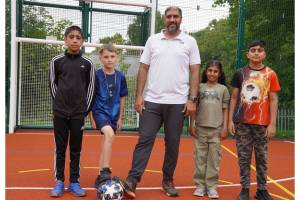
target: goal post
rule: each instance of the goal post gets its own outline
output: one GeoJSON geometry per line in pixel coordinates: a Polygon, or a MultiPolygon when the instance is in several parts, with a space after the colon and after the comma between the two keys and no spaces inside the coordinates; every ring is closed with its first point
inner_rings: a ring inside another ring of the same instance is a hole
{"type": "MultiPolygon", "coordinates": [[[[52,58],[57,55],[63,53],[66,48],[64,45],[64,41],[46,40],[42,39],[24,38],[17,37],[16,42],[18,45],[17,65],[16,70],[12,75],[12,79],[15,79],[18,84],[16,84],[16,99],[13,100],[16,112],[14,118],[16,119],[15,124],[11,124],[10,134],[14,132],[15,127],[19,129],[43,129],[52,128],[52,101],[49,90],[48,83],[49,64],[52,58]]],[[[138,116],[134,109],[136,78],[138,70],[140,56],[144,48],[143,46],[114,45],[118,49],[119,61],[117,69],[123,72],[126,78],[129,93],[126,99],[126,104],[123,117],[123,130],[128,130],[136,131],[138,127],[138,116]]],[[[84,55],[92,60],[98,70],[101,66],[99,59],[99,48],[103,44],[89,43],[84,43],[83,46],[85,50],[84,55]]],[[[90,124],[89,119],[86,119],[86,127],[90,129],[90,124]]]]}
{"type": "MultiPolygon", "coordinates": [[[[9,97],[9,102],[7,103],[8,133],[14,133],[16,128],[47,127],[52,125],[44,122],[49,118],[41,120],[39,118],[35,119],[32,115],[24,116],[24,112],[32,114],[38,106],[43,107],[42,105],[34,106],[27,97],[33,94],[36,89],[29,89],[30,85],[37,84],[30,82],[30,78],[37,79],[37,75],[45,76],[45,74],[38,74],[35,76],[31,71],[28,76],[28,72],[23,69],[33,70],[35,64],[45,70],[51,56],[63,50],[64,42],[59,40],[63,39],[63,34],[64,26],[75,25],[82,27],[85,36],[89,37],[89,43],[83,43],[88,57],[93,49],[97,48],[103,43],[108,39],[113,41],[121,35],[122,43],[128,45],[115,45],[120,51],[123,59],[121,65],[122,69],[129,70],[127,76],[131,78],[134,68],[131,62],[137,62],[143,47],[134,45],[144,45],[149,35],[155,33],[155,19],[157,4],[157,0],[145,0],[143,4],[133,0],[129,1],[117,0],[77,0],[68,2],[64,1],[56,2],[37,0],[29,0],[18,3],[15,1],[11,1],[11,34],[9,78],[9,89],[6,91],[9,97]],[[47,37],[58,38],[58,41],[54,40],[46,40],[47,37]],[[31,118],[33,125],[28,121],[23,120],[31,118]],[[24,92],[29,94],[24,95],[24,92]]],[[[37,101],[49,101],[42,98],[37,101]]],[[[137,127],[137,124],[128,126],[129,127],[137,127]]],[[[42,73],[37,69],[38,73],[42,73]]]]}
{"type": "Polygon", "coordinates": [[[92,2],[103,3],[108,4],[123,5],[132,6],[143,7],[148,8],[146,7],[151,7],[151,6],[150,2],[149,4],[138,3],[130,2],[119,1],[113,0],[80,0],[78,1],[89,2],[87,3],[92,2]]]}
{"type": "Polygon", "coordinates": [[[77,1],[88,3],[92,2],[99,3],[112,4],[117,5],[134,6],[139,7],[150,8],[151,10],[151,16],[150,31],[150,35],[151,35],[155,34],[156,20],[157,2],[159,0],[150,0],[150,3],[146,4],[134,2],[128,2],[112,0],[79,0],[77,1]]]}
{"type": "Polygon", "coordinates": [[[10,56],[11,54],[10,81],[10,89],[9,94],[10,98],[9,111],[9,125],[8,129],[9,133],[14,133],[14,131],[16,124],[17,95],[17,80],[15,74],[17,74],[17,52],[16,31],[16,1],[12,0],[11,3],[11,51],[10,56]]]}

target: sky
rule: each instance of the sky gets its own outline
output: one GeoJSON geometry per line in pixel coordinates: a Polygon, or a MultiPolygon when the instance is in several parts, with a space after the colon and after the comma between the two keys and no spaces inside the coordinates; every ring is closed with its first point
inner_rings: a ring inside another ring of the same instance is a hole
{"type": "MultiPolygon", "coordinates": [[[[228,12],[229,8],[227,7],[222,7],[214,8],[212,7],[213,1],[211,0],[158,0],[157,7],[161,14],[163,14],[165,9],[170,5],[174,5],[178,6],[182,9],[183,13],[183,18],[181,28],[184,32],[193,32],[198,31],[204,28],[208,25],[211,20],[216,19],[226,18],[228,16],[228,12]]],[[[120,6],[109,4],[102,4],[96,3],[95,6],[98,7],[110,9],[114,8],[115,9],[135,11],[143,12],[143,8],[130,6],[120,6]]],[[[150,1],[140,0],[129,0],[125,2],[148,3],[150,1]]],[[[115,20],[114,26],[117,26],[117,20],[115,20]]],[[[121,34],[126,36],[126,33],[121,34]]]]}
{"type": "MultiPolygon", "coordinates": [[[[183,17],[181,26],[181,30],[189,33],[198,31],[207,27],[209,23],[214,19],[227,18],[229,7],[222,7],[212,8],[213,0],[158,0],[157,9],[162,15],[168,6],[173,5],[179,6],[183,12],[183,17]]],[[[92,25],[91,38],[91,43],[99,43],[99,38],[110,37],[119,32],[125,40],[129,40],[127,33],[128,25],[133,23],[135,16],[129,15],[105,13],[101,12],[93,12],[92,17],[90,20],[92,25]]],[[[53,8],[47,8],[50,14],[54,17],[56,21],[64,19],[72,20],[73,24],[81,26],[81,13],[77,10],[68,10],[53,8]]],[[[106,4],[96,2],[98,3],[93,3],[93,8],[127,11],[143,12],[145,8],[136,6],[128,6],[112,4],[106,4]]],[[[78,6],[78,0],[36,0],[41,2],[64,5],[78,6]]],[[[150,0],[128,0],[125,2],[144,4],[149,4],[150,0]]],[[[94,50],[94,48],[87,48],[86,51],[89,52],[94,50]]]]}
{"type": "MultiPolygon", "coordinates": [[[[211,20],[225,18],[228,16],[228,7],[222,7],[212,8],[213,0],[158,0],[157,9],[163,14],[166,8],[171,5],[179,6],[183,12],[183,18],[181,28],[184,32],[195,32],[207,27],[207,26],[211,20]]],[[[117,32],[124,36],[123,38],[127,39],[127,26],[133,22],[134,17],[129,15],[121,15],[106,13],[93,12],[91,20],[92,22],[92,43],[98,42],[98,39],[101,38],[114,35],[117,32]]],[[[71,20],[75,25],[81,25],[81,15],[80,11],[74,10],[68,10],[53,8],[47,8],[51,15],[55,17],[56,20],[67,19],[71,20]]],[[[112,4],[97,3],[93,3],[93,8],[127,11],[144,12],[144,7],[128,6],[112,4]]],[[[64,5],[78,6],[78,0],[35,0],[40,2],[64,5]]],[[[150,0],[128,0],[125,2],[149,4],[150,0]]]]}
{"type": "MultiPolygon", "coordinates": [[[[188,32],[196,31],[207,26],[209,22],[213,19],[217,19],[224,18],[228,15],[228,7],[222,7],[212,8],[213,0],[158,0],[157,6],[159,11],[163,13],[167,6],[174,5],[179,6],[183,12],[183,16],[182,29],[188,32]]],[[[110,4],[99,4],[105,8],[111,8],[113,7],[126,10],[131,10],[142,11],[142,8],[126,6],[118,6],[110,4]]],[[[125,2],[129,2],[144,3],[146,4],[150,1],[144,0],[128,0],[125,2]]]]}
{"type": "Polygon", "coordinates": [[[209,0],[197,0],[181,1],[159,0],[158,4],[158,8],[162,14],[163,13],[164,13],[165,8],[170,5],[174,2],[174,5],[178,6],[182,9],[183,13],[183,18],[181,26],[182,30],[186,31],[187,32],[194,32],[204,28],[207,27],[208,23],[213,19],[217,19],[226,18],[228,15],[228,7],[223,7],[213,8],[212,5],[213,1],[209,0]],[[199,9],[196,8],[198,7],[199,9]]]}

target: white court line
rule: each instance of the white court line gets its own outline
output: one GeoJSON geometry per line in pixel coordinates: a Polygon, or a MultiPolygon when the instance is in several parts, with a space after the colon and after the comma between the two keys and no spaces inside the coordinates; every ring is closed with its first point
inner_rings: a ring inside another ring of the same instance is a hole
{"type": "MultiPolygon", "coordinates": [[[[31,135],[46,136],[53,136],[53,133],[26,133],[22,132],[20,133],[16,133],[16,135],[31,135]]],[[[86,137],[101,137],[103,136],[97,133],[84,133],[83,136],[86,137]]],[[[127,135],[117,134],[116,137],[131,138],[136,138],[139,136],[137,135],[127,135]]]]}
{"type": "MultiPolygon", "coordinates": [[[[30,135],[47,136],[53,136],[53,133],[46,132],[44,133],[33,133],[19,132],[18,134],[18,132],[15,134],[20,135],[30,135]]],[[[130,132],[130,131],[128,132],[133,134],[133,135],[127,135],[117,134],[116,137],[125,138],[135,138],[139,136],[134,134],[137,134],[135,133],[137,132],[130,132]]],[[[84,133],[83,137],[101,137],[101,135],[97,133],[84,133]]],[[[296,142],[292,141],[284,140],[286,141],[282,141],[284,142],[293,144],[296,142]]],[[[126,132],[125,130],[124,132],[126,132]]]]}
{"type": "MultiPolygon", "coordinates": [[[[30,135],[47,136],[53,136],[53,133],[46,132],[44,133],[33,133],[27,132],[29,133],[23,132],[19,132],[18,134],[18,132],[15,134],[20,135],[30,135]]],[[[89,137],[97,137],[101,136],[100,134],[96,133],[84,133],[83,137],[84,136],[89,137]]],[[[133,138],[135,138],[139,136],[137,135],[127,135],[117,134],[116,137],[133,138]]],[[[291,141],[286,140],[282,142],[290,143],[294,144],[296,142],[292,141],[291,141]]],[[[133,131],[129,131],[129,133],[135,134],[137,133],[133,131]]],[[[126,132],[125,130],[124,132],[126,132]]]]}
{"type": "MultiPolygon", "coordinates": [[[[4,189],[9,190],[50,190],[54,188],[50,187],[7,187],[4,189]]],[[[161,190],[161,187],[138,187],[135,189],[140,190],[161,190]]],[[[296,179],[293,177],[289,177],[291,178],[276,179],[278,180],[271,181],[267,181],[267,183],[278,182],[283,182],[292,180],[296,179]]],[[[224,184],[222,185],[218,185],[218,187],[240,187],[240,184],[224,184]]],[[[178,189],[192,189],[196,187],[194,186],[179,186],[175,188],[178,189]]],[[[97,190],[94,188],[83,188],[86,190],[97,190]]],[[[256,185],[258,183],[254,182],[250,184],[252,185],[256,185]]],[[[67,189],[66,187],[65,189],[67,189]]]]}
{"type": "Polygon", "coordinates": [[[283,142],[290,143],[294,144],[294,142],[292,141],[285,141],[283,142]]]}
{"type": "Polygon", "coordinates": [[[55,135],[52,133],[47,133],[49,132],[41,133],[32,133],[28,132],[30,133],[21,132],[18,132],[14,134],[17,135],[35,135],[42,136],[42,135],[46,136],[55,135]]]}

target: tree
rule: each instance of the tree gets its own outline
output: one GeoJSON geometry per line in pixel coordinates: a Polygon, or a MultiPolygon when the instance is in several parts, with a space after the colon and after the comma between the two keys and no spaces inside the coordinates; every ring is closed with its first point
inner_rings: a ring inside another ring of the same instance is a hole
{"type": "Polygon", "coordinates": [[[58,39],[56,40],[64,40],[64,33],[66,28],[72,25],[72,22],[70,20],[66,19],[63,19],[59,21],[52,26],[54,27],[51,27],[47,34],[47,35],[54,36],[58,39]]]}
{"type": "MultiPolygon", "coordinates": [[[[267,65],[270,66],[277,72],[282,88],[283,88],[279,94],[279,99],[281,107],[294,107],[294,101],[294,29],[294,2],[293,0],[275,1],[254,0],[256,1],[245,1],[245,23],[243,53],[244,51],[243,63],[246,64],[247,60],[245,55],[246,51],[246,46],[252,39],[262,39],[266,41],[267,59],[263,62],[267,65]]],[[[223,6],[227,3],[229,6],[229,16],[225,19],[217,21],[213,20],[206,29],[193,33],[198,43],[201,53],[201,57],[204,62],[212,58],[217,58],[221,60],[224,65],[227,77],[227,80],[230,80],[235,67],[237,31],[237,25],[239,14],[239,0],[214,0],[214,6],[223,6]]]]}
{"type": "MultiPolygon", "coordinates": [[[[61,45],[51,45],[27,43],[25,42],[20,45],[20,59],[19,63],[23,63],[20,69],[20,75],[21,88],[19,88],[21,101],[20,100],[21,105],[20,109],[21,117],[20,115],[21,125],[33,125],[31,124],[44,125],[51,120],[51,103],[48,86],[48,73],[50,60],[56,55],[62,53],[64,49],[61,45]]],[[[64,30],[73,23],[69,20],[65,19],[55,22],[53,18],[45,7],[24,5],[22,9],[22,27],[19,27],[21,32],[21,37],[37,38],[44,39],[48,36],[54,36],[61,40],[64,38],[64,30]]]]}
{"type": "Polygon", "coordinates": [[[247,34],[245,40],[247,43],[254,38],[259,38],[266,41],[267,57],[265,63],[270,66],[276,71],[280,81],[282,89],[279,95],[279,99],[280,105],[289,107],[294,106],[294,68],[295,64],[294,49],[294,0],[286,0],[278,2],[276,1],[267,1],[257,0],[255,1],[247,1],[246,6],[246,14],[247,34]]]}
{"type": "Polygon", "coordinates": [[[54,19],[53,18],[45,7],[29,6],[23,6],[22,20],[21,35],[23,37],[35,38],[44,39],[48,36],[54,36],[58,39],[63,41],[64,35],[64,31],[68,26],[73,25],[71,21],[67,19],[63,19],[55,23],[54,19]]]}
{"type": "MultiPolygon", "coordinates": [[[[142,16],[137,16],[132,24],[130,24],[128,28],[127,33],[129,40],[127,43],[127,44],[134,45],[141,45],[142,40],[141,36],[142,18],[143,20],[142,16]]],[[[155,27],[156,33],[162,31],[160,30],[164,28],[163,16],[158,10],[156,13],[156,23],[155,27]]]]}
{"type": "Polygon", "coordinates": [[[116,33],[116,34],[110,37],[108,36],[109,37],[100,38],[99,41],[100,44],[112,44],[121,45],[125,44],[125,39],[123,39],[122,35],[120,33],[116,33]]]}
{"type": "MultiPolygon", "coordinates": [[[[102,44],[110,44],[121,45],[125,44],[125,40],[120,33],[116,33],[114,36],[110,37],[105,37],[101,39],[99,39],[99,43],[102,44]]],[[[120,70],[125,74],[126,74],[130,66],[131,65],[124,62],[125,58],[125,54],[124,54],[123,50],[119,49],[118,51],[119,61],[120,70]]]]}
{"type": "Polygon", "coordinates": [[[156,13],[156,17],[155,32],[157,33],[161,31],[161,30],[165,28],[164,19],[164,15],[162,14],[158,11],[156,13]]]}
{"type": "Polygon", "coordinates": [[[228,20],[224,19],[218,20],[220,21],[215,20],[211,21],[207,28],[192,34],[195,38],[197,42],[200,49],[202,63],[202,67],[203,71],[205,67],[205,63],[212,59],[217,59],[221,61],[223,65],[223,68],[225,72],[227,80],[228,81],[234,72],[235,66],[235,58],[236,48],[235,50],[236,44],[236,39],[235,41],[236,36],[235,32],[230,28],[228,20]]]}
{"type": "MultiPolygon", "coordinates": [[[[7,125],[8,124],[9,108],[9,103],[10,99],[9,94],[10,78],[9,79],[10,75],[10,40],[11,36],[10,35],[10,28],[11,30],[10,19],[11,16],[10,11],[10,0],[5,0],[6,4],[5,11],[5,49],[6,52],[5,57],[5,87],[6,92],[5,93],[5,114],[6,120],[5,124],[7,125]]],[[[6,132],[8,132],[8,126],[6,126],[6,132]]]]}

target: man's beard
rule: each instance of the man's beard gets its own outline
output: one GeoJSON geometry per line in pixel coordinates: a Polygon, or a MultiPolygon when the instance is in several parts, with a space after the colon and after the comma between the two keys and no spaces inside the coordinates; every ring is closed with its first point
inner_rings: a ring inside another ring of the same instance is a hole
{"type": "Polygon", "coordinates": [[[174,33],[178,31],[179,30],[179,26],[176,24],[171,24],[167,26],[167,30],[170,32],[174,33]]]}

